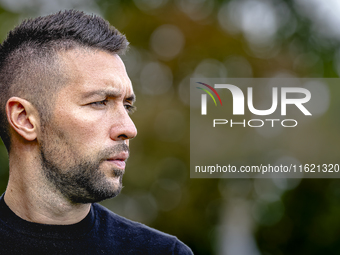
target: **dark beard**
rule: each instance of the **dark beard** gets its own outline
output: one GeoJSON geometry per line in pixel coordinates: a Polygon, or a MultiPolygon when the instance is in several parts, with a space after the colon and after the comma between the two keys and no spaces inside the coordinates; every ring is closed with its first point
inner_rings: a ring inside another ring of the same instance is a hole
{"type": "Polygon", "coordinates": [[[113,187],[111,183],[106,179],[108,178],[99,168],[101,163],[106,159],[112,155],[115,155],[123,151],[129,151],[129,147],[124,143],[114,146],[113,148],[107,149],[97,156],[96,160],[85,160],[87,159],[77,160],[77,164],[70,166],[66,169],[61,169],[55,161],[53,156],[50,156],[57,152],[52,149],[47,152],[42,144],[40,149],[42,167],[44,174],[47,179],[56,189],[60,191],[63,196],[72,203],[88,203],[99,202],[103,200],[117,196],[120,192],[122,188],[122,180],[124,172],[123,170],[112,168],[112,176],[119,178],[119,187],[113,187]]]}

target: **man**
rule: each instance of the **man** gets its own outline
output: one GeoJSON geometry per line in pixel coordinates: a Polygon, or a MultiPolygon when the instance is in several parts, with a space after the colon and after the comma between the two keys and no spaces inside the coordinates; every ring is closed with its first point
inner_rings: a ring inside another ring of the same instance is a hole
{"type": "Polygon", "coordinates": [[[95,203],[118,195],[122,187],[122,178],[129,153],[129,140],[135,137],[138,132],[128,114],[133,110],[135,97],[123,63],[118,54],[123,53],[128,44],[124,36],[100,17],[87,15],[82,12],[71,10],[47,16],[25,21],[9,33],[0,50],[0,118],[1,122],[0,135],[8,151],[10,172],[8,186],[0,201],[0,254],[176,254],[192,254],[191,250],[176,238],[118,216],[101,206],[95,203]]]}

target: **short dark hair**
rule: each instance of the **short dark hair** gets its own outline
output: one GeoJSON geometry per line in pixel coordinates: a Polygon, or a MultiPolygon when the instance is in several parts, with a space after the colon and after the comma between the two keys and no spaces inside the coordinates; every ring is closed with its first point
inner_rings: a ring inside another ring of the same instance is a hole
{"type": "Polygon", "coordinates": [[[10,139],[9,124],[7,120],[5,108],[9,98],[15,96],[21,97],[31,102],[37,109],[42,121],[47,121],[51,112],[51,105],[52,97],[57,91],[66,81],[62,73],[60,60],[59,62],[57,52],[80,48],[100,50],[116,54],[120,54],[124,53],[129,43],[121,33],[102,18],[95,15],[88,15],[83,12],[75,10],[66,10],[50,15],[29,19],[24,21],[10,32],[5,40],[0,46],[0,135],[9,153],[10,150],[10,139]]]}

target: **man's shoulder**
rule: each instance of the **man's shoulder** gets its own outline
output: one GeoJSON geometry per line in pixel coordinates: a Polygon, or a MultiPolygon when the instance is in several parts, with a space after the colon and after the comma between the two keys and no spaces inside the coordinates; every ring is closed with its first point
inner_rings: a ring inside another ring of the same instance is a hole
{"type": "Polygon", "coordinates": [[[136,244],[140,244],[144,247],[158,247],[161,249],[172,249],[174,254],[187,254],[189,255],[193,253],[188,247],[174,236],[165,233],[145,225],[125,218],[114,213],[103,206],[98,204],[93,204],[93,208],[95,213],[97,228],[102,230],[106,232],[106,234],[117,236],[122,240],[136,244]]]}

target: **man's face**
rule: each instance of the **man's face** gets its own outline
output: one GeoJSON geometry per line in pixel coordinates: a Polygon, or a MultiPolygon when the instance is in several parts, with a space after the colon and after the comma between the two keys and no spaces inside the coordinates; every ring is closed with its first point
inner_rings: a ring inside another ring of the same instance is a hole
{"type": "Polygon", "coordinates": [[[87,203],[100,201],[117,195],[122,187],[122,178],[125,168],[125,162],[129,154],[129,140],[136,136],[137,130],[129,115],[134,99],[133,89],[123,63],[118,55],[114,55],[101,51],[72,50],[62,54],[61,58],[65,64],[64,70],[69,81],[57,94],[51,121],[42,126],[41,135],[38,139],[40,145],[41,163],[43,171],[49,183],[59,190],[71,203],[87,203]]]}

